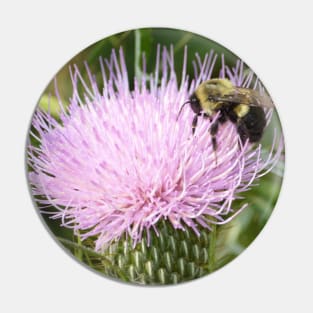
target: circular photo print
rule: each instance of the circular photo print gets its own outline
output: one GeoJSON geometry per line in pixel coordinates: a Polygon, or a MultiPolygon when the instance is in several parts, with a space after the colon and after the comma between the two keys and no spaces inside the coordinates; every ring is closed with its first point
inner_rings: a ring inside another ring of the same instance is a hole
{"type": "Polygon", "coordinates": [[[31,120],[27,137],[26,158],[29,189],[37,211],[55,240],[77,260],[105,277],[132,284],[151,285],[170,285],[194,280],[216,271],[235,258],[256,238],[272,213],[280,191],[284,169],[284,144],[281,126],[273,101],[265,87],[248,65],[226,48],[208,39],[186,31],[161,28],[145,28],[123,32],[104,39],[87,48],[70,60],[55,76],[41,95],[31,120]]]}

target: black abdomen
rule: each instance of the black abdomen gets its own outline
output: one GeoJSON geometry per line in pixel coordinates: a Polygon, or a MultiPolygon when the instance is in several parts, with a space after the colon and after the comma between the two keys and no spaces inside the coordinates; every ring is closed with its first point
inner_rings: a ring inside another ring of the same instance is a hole
{"type": "Polygon", "coordinates": [[[250,106],[249,111],[247,114],[238,121],[238,132],[242,141],[244,142],[248,139],[251,142],[256,142],[260,140],[262,136],[264,129],[266,125],[266,120],[264,110],[260,107],[254,106],[250,106]]]}

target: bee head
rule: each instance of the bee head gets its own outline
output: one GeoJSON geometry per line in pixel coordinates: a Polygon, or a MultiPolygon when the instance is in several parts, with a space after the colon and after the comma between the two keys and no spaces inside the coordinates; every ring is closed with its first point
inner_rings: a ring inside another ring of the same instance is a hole
{"type": "Polygon", "coordinates": [[[190,98],[189,99],[190,106],[192,110],[195,114],[199,114],[201,111],[202,110],[199,99],[197,98],[195,94],[192,94],[190,98]]]}
{"type": "Polygon", "coordinates": [[[180,109],[176,119],[177,121],[185,105],[189,103],[192,110],[195,114],[199,114],[202,110],[199,99],[197,97],[194,92],[190,97],[188,101],[184,102],[180,109]]]}

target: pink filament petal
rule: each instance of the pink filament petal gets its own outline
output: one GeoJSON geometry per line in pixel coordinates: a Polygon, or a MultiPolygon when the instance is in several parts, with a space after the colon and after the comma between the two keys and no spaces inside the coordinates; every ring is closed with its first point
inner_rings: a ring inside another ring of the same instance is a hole
{"type": "MultiPolygon", "coordinates": [[[[165,48],[161,52],[158,46],[155,71],[150,76],[144,68],[141,80],[135,82],[134,90],[130,92],[126,65],[122,49],[118,55],[113,51],[110,60],[99,60],[104,86],[101,94],[94,77],[86,64],[89,82],[85,81],[76,66],[71,74],[74,90],[69,105],[66,110],[56,89],[62,112],[60,125],[49,113],[36,109],[32,123],[38,134],[31,132],[31,136],[41,142],[39,148],[28,145],[29,165],[33,170],[29,175],[33,193],[41,207],[53,206],[54,210],[52,217],[62,220],[62,225],[80,233],[83,240],[96,235],[95,250],[105,249],[113,240],[117,240],[124,234],[131,237],[134,245],[141,240],[145,229],[149,243],[149,232],[151,228],[158,234],[156,224],[162,219],[168,219],[176,230],[190,227],[199,236],[198,225],[210,229],[210,223],[222,224],[227,223],[245,208],[246,204],[231,215],[233,200],[240,197],[239,193],[248,190],[254,181],[273,167],[282,153],[283,144],[281,139],[275,154],[276,140],[266,161],[261,158],[261,145],[257,148],[248,144],[242,145],[234,125],[226,122],[217,133],[218,148],[216,152],[219,161],[215,165],[215,156],[209,131],[212,121],[200,118],[195,136],[191,135],[191,123],[193,115],[189,109],[184,110],[177,121],[177,112],[197,85],[211,77],[217,55],[211,51],[203,60],[197,55],[194,63],[195,79],[189,82],[186,73],[187,53],[184,58],[182,80],[178,83],[174,67],[174,52],[165,48]],[[77,88],[79,82],[85,89],[85,97],[81,100],[77,88]],[[159,85],[159,67],[163,76],[159,85]]],[[[238,61],[235,68],[229,69],[222,58],[221,76],[227,77],[238,85],[250,86],[253,81],[252,73],[244,74],[242,61],[238,61]]]]}

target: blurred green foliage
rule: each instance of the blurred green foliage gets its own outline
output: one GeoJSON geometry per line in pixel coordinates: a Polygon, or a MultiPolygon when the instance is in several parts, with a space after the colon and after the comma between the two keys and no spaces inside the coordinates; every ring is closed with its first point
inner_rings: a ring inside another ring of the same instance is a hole
{"type": "MultiPolygon", "coordinates": [[[[99,62],[99,57],[109,58],[114,48],[117,52],[121,46],[124,51],[129,78],[130,88],[132,88],[133,79],[142,65],[142,53],[145,54],[147,64],[147,72],[154,71],[157,49],[157,45],[168,47],[173,46],[175,57],[175,66],[177,70],[178,79],[180,79],[181,71],[180,69],[183,63],[184,51],[185,44],[188,48],[188,56],[187,73],[193,78],[193,70],[192,61],[196,53],[203,59],[205,54],[212,49],[219,54],[223,53],[228,65],[233,66],[238,58],[238,57],[218,44],[205,38],[192,33],[178,30],[163,28],[147,28],[145,29],[135,30],[119,33],[99,41],[82,51],[74,57],[62,67],[56,75],[59,91],[63,102],[67,103],[72,94],[72,85],[69,73],[69,66],[76,64],[80,70],[83,77],[87,77],[84,62],[87,62],[92,73],[97,75],[99,87],[102,83],[99,62]]],[[[40,101],[40,105],[46,106],[41,103],[47,103],[46,95],[55,95],[55,89],[53,79],[46,88],[40,101]]],[[[221,59],[218,58],[213,76],[217,76],[221,65],[221,59]]]]}
{"type": "MultiPolygon", "coordinates": [[[[183,62],[184,46],[188,45],[188,56],[187,73],[192,79],[193,75],[192,61],[197,52],[203,60],[204,55],[212,49],[220,55],[223,54],[227,65],[234,66],[238,58],[231,52],[217,43],[195,34],[178,30],[162,28],[147,28],[138,30],[132,30],[117,34],[97,42],[78,54],[65,65],[56,75],[59,92],[63,103],[67,104],[72,94],[72,85],[69,73],[69,66],[76,63],[84,78],[88,76],[83,62],[87,61],[91,72],[95,74],[100,88],[102,87],[99,57],[109,58],[112,50],[123,47],[130,82],[132,85],[133,77],[140,75],[142,53],[146,54],[147,72],[153,71],[155,65],[157,45],[169,47],[173,45],[175,56],[175,67],[179,80],[183,62]]],[[[258,180],[257,185],[243,195],[245,199],[234,201],[234,209],[238,208],[244,203],[250,203],[247,208],[228,224],[216,227],[215,231],[209,236],[214,236],[214,246],[208,247],[211,262],[214,258],[214,264],[208,264],[208,270],[200,273],[204,274],[217,269],[226,264],[240,254],[255,238],[263,228],[271,214],[277,200],[281,185],[284,167],[284,160],[282,159],[274,171],[258,180]]],[[[96,270],[113,277],[117,277],[123,280],[145,283],[153,282],[162,283],[171,282],[161,272],[160,280],[151,280],[151,278],[134,277],[117,266],[118,255],[112,259],[112,255],[98,254],[92,250],[92,241],[81,242],[79,236],[75,236],[71,230],[61,227],[59,221],[49,219],[48,215],[41,216],[51,231],[58,239],[75,257],[96,270]]],[[[49,110],[56,118],[59,114],[60,110],[55,93],[54,81],[52,80],[40,98],[39,104],[42,109],[49,110]]],[[[279,137],[282,133],[279,119],[275,110],[270,125],[267,129],[262,142],[265,152],[269,152],[275,128],[279,137]]],[[[213,76],[218,76],[222,58],[218,58],[213,76]]],[[[168,277],[175,280],[174,276],[167,273],[168,277]]],[[[194,277],[200,277],[199,271],[194,277]]],[[[143,247],[137,247],[138,252],[143,247]]],[[[132,265],[130,260],[129,270],[132,265]]]]}

